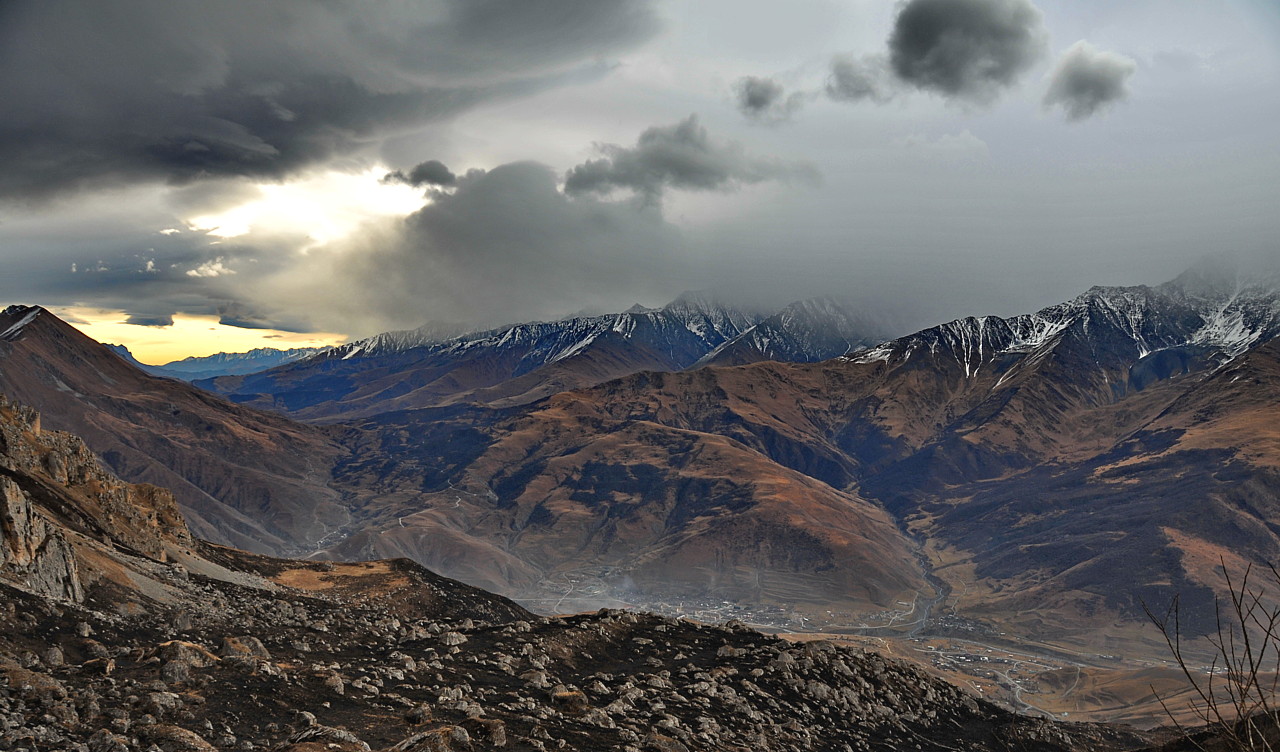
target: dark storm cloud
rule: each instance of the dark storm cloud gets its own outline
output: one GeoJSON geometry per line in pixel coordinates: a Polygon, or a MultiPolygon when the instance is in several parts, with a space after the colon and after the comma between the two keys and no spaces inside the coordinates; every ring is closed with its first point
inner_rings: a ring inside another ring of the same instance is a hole
{"type": "Polygon", "coordinates": [[[682,266],[678,256],[679,233],[663,219],[659,208],[584,198],[569,200],[557,187],[556,174],[548,167],[530,162],[505,164],[487,172],[474,170],[459,178],[455,191],[433,195],[431,202],[407,218],[384,220],[342,244],[314,253],[306,264],[267,281],[257,292],[258,301],[275,301],[283,307],[310,313],[319,325],[366,333],[424,324],[429,321],[460,321],[491,326],[510,321],[553,318],[581,308],[611,309],[619,299],[636,300],[678,289],[682,266]]]}
{"type": "Polygon", "coordinates": [[[887,43],[887,53],[862,56],[837,56],[832,62],[824,92],[835,101],[887,103],[906,90],[917,90],[937,94],[951,100],[982,104],[992,102],[1002,90],[1012,86],[1043,57],[1048,42],[1041,13],[1029,0],[910,0],[901,5],[887,43]]]}
{"type": "Polygon", "coordinates": [[[735,86],[735,96],[738,109],[746,116],[759,122],[770,123],[782,122],[790,118],[803,104],[804,95],[797,92],[788,96],[783,86],[771,78],[750,76],[740,79],[735,86]]]}
{"type": "Polygon", "coordinates": [[[485,100],[535,91],[621,47],[653,34],[657,24],[648,0],[415,0],[403,2],[264,0],[212,3],[189,0],[116,0],[106,4],[71,0],[18,0],[4,4],[0,37],[0,198],[40,197],[83,184],[116,184],[157,179],[179,182],[222,176],[274,177],[377,144],[384,137],[413,130],[485,100]]]}
{"type": "Polygon", "coordinates": [[[1127,98],[1129,93],[1127,83],[1137,68],[1135,61],[1122,55],[1098,49],[1082,39],[1065,52],[1054,69],[1044,101],[1046,107],[1061,107],[1068,120],[1077,121],[1086,119],[1127,98]]]}
{"type": "Polygon", "coordinates": [[[430,160],[419,164],[408,171],[396,170],[389,173],[383,178],[383,182],[399,183],[416,187],[430,186],[435,187],[447,187],[456,184],[457,176],[438,160],[430,160]]]}
{"type": "Polygon", "coordinates": [[[1043,56],[1047,42],[1040,11],[1028,0],[911,0],[900,10],[888,42],[890,65],[899,79],[918,88],[947,96],[988,102],[1002,89],[1011,85],[1043,56]]]}
{"type": "Polygon", "coordinates": [[[272,320],[262,315],[249,305],[238,301],[229,301],[218,304],[217,309],[219,324],[247,329],[280,329],[291,330],[287,325],[281,326],[279,321],[272,320]]]}
{"type": "Polygon", "coordinates": [[[569,170],[565,178],[565,192],[571,195],[608,194],[617,189],[631,190],[651,202],[656,201],[667,187],[689,190],[730,190],[742,185],[774,180],[816,180],[818,171],[811,165],[750,156],[739,144],[713,139],[694,115],[674,125],[651,127],[642,132],[635,146],[630,148],[609,144],[598,145],[602,158],[588,161],[569,170]]]}

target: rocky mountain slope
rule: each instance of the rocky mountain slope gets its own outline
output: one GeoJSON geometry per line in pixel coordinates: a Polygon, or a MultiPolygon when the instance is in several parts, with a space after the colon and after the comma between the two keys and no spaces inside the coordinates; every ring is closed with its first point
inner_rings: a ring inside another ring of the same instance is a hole
{"type": "Polygon", "coordinates": [[[330,468],[342,449],[322,431],[274,415],[237,407],[184,383],[147,375],[42,308],[15,306],[0,312],[0,393],[41,410],[47,428],[75,432],[122,478],[172,488],[198,536],[263,552],[307,549],[349,520],[347,505],[327,486],[330,468]]]}
{"type": "Polygon", "coordinates": [[[344,441],[354,453],[335,469],[335,485],[342,490],[377,488],[380,493],[361,510],[362,529],[328,551],[337,558],[408,556],[470,582],[525,598],[549,597],[543,608],[559,608],[564,600],[579,606],[648,594],[673,599],[741,600],[782,611],[861,613],[879,612],[929,589],[908,541],[884,511],[852,491],[839,490],[797,469],[778,465],[732,437],[608,415],[609,395],[596,391],[555,396],[534,412],[509,412],[499,420],[487,409],[447,415],[431,411],[386,416],[359,425],[344,441]]]}
{"type": "Polygon", "coordinates": [[[74,436],[43,431],[36,413],[4,401],[0,406],[0,483],[4,501],[0,571],[0,747],[21,750],[204,752],[210,750],[445,752],[453,750],[799,750],[803,749],[1120,750],[1144,743],[1148,737],[1104,726],[1056,723],[1014,715],[909,666],[824,642],[794,644],[733,624],[717,626],[616,611],[557,618],[536,617],[508,601],[433,574],[405,560],[334,564],[275,559],[193,541],[175,510],[173,496],[158,488],[126,485],[102,470],[74,436]]]}
{"type": "MultiPolygon", "coordinates": [[[[1208,627],[1218,556],[1237,563],[1272,561],[1280,552],[1275,521],[1280,447],[1274,434],[1280,300],[1270,284],[1242,285],[1198,272],[1156,288],[1096,288],[1069,302],[1023,317],[959,320],[832,361],[813,365],[768,363],[666,374],[644,373],[559,395],[520,410],[469,408],[384,414],[360,425],[379,441],[360,445],[334,476],[340,485],[383,488],[386,507],[366,507],[364,530],[333,549],[339,557],[371,552],[429,557],[443,536],[459,547],[460,530],[494,547],[485,572],[467,571],[464,576],[523,582],[535,572],[563,571],[570,562],[604,567],[577,573],[599,593],[623,584],[664,602],[676,602],[700,576],[704,592],[759,603],[803,589],[830,600],[835,591],[928,604],[992,635],[1003,632],[1097,653],[1141,630],[1143,600],[1157,604],[1181,594],[1192,630],[1208,627]],[[788,537],[763,545],[754,532],[784,518],[788,537]],[[925,568],[910,564],[911,539],[892,532],[895,522],[924,547],[925,568]],[[637,541],[659,555],[611,559],[637,541]],[[772,579],[784,549],[793,580],[772,579]],[[870,552],[889,567],[867,566],[857,551],[870,552]],[[676,531],[678,544],[652,537],[652,530],[676,531]]],[[[849,624],[876,625],[864,612],[849,624]]]]}

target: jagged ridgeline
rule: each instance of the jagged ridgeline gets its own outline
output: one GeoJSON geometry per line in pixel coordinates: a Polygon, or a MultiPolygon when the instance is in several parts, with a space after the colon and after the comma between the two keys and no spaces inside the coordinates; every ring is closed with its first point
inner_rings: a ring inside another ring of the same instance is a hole
{"type": "Polygon", "coordinates": [[[453,750],[808,750],[813,749],[1120,750],[1142,743],[1143,737],[1115,728],[1020,718],[911,667],[827,642],[792,643],[734,624],[719,626],[613,611],[563,618],[535,617],[509,601],[440,577],[404,560],[345,563],[296,562],[250,554],[192,540],[167,491],[122,483],[101,468],[77,438],[42,430],[35,411],[0,400],[0,488],[3,492],[3,566],[0,575],[0,743],[6,749],[108,752],[240,750],[435,752],[453,750]]]}
{"type": "Polygon", "coordinates": [[[796,302],[771,315],[728,303],[709,293],[687,293],[666,306],[651,309],[638,306],[621,313],[525,323],[463,334],[453,328],[436,326],[379,334],[261,373],[199,381],[200,385],[241,404],[283,411],[296,418],[329,422],[398,410],[478,402],[501,406],[526,404],[567,389],[586,387],[640,371],[676,371],[713,364],[737,364],[768,360],[814,363],[880,342],[895,332],[893,326],[865,313],[853,301],[824,297],[796,302]]]}

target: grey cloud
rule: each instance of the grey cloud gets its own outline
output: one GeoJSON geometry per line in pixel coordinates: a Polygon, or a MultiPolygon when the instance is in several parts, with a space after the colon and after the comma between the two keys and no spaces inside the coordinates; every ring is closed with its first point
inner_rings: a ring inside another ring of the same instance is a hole
{"type": "MultiPolygon", "coordinates": [[[[145,219],[113,226],[96,223],[70,229],[56,241],[14,233],[4,237],[7,272],[0,276],[0,300],[27,297],[32,290],[38,291],[40,304],[57,307],[82,306],[123,312],[126,322],[143,326],[169,326],[177,313],[224,316],[229,324],[260,326],[269,323],[243,295],[243,278],[276,272],[292,262],[288,255],[279,253],[276,249],[298,245],[296,239],[265,237],[256,240],[261,246],[235,239],[224,239],[185,229],[164,235],[138,226],[163,226],[164,217],[146,215],[145,219]],[[209,275],[215,267],[242,273],[209,275]],[[190,275],[201,268],[207,273],[190,275]]],[[[280,313],[269,322],[274,328],[305,327],[305,323],[280,313]]]]}
{"type": "Polygon", "coordinates": [[[454,185],[457,180],[457,176],[438,160],[430,160],[417,165],[407,172],[398,170],[389,173],[383,178],[384,182],[400,183],[416,187],[430,186],[435,187],[446,187],[454,185]]]}
{"type": "Polygon", "coordinates": [[[1011,86],[1044,56],[1048,44],[1041,12],[1028,0],[909,0],[900,5],[887,45],[887,52],[860,56],[844,55],[833,58],[825,88],[826,95],[834,101],[887,103],[908,90],[926,91],[954,100],[982,104],[992,102],[1002,90],[1011,86]]]}
{"type": "Polygon", "coordinates": [[[851,56],[838,56],[832,61],[830,73],[825,90],[832,100],[848,102],[870,101],[883,104],[891,100],[900,90],[900,84],[894,77],[884,56],[868,56],[858,59],[851,56]]]}
{"type": "Polygon", "coordinates": [[[890,65],[899,79],[915,87],[947,96],[982,102],[991,101],[1001,89],[1011,85],[1044,55],[1048,43],[1041,12],[1028,0],[910,0],[900,10],[888,42],[890,65]]]}
{"type": "Polygon", "coordinates": [[[1084,39],[1073,45],[1063,54],[1051,75],[1049,86],[1044,99],[1046,108],[1061,107],[1068,120],[1077,121],[1086,119],[1127,98],[1129,93],[1128,80],[1137,71],[1136,61],[1119,54],[1100,50],[1084,39]]]}
{"type": "Polygon", "coordinates": [[[609,54],[619,46],[641,41],[657,31],[659,24],[649,0],[445,0],[447,23],[423,27],[421,36],[431,44],[431,49],[409,51],[404,60],[409,64],[437,66],[523,74],[530,66],[541,67],[557,65],[565,61],[609,54]]]}
{"type": "Polygon", "coordinates": [[[219,318],[219,324],[247,329],[283,329],[287,331],[304,331],[306,326],[300,327],[269,318],[263,315],[250,305],[239,301],[226,301],[217,305],[217,314],[219,318]]]}
{"type": "Polygon", "coordinates": [[[657,299],[679,292],[685,272],[679,252],[681,237],[655,207],[644,207],[635,202],[608,202],[586,197],[570,200],[558,189],[556,175],[547,166],[522,161],[460,176],[455,191],[436,193],[429,204],[407,218],[383,220],[342,244],[312,251],[307,258],[250,288],[251,301],[261,309],[275,304],[283,310],[305,312],[319,326],[358,334],[419,325],[429,321],[464,321],[477,325],[496,325],[511,321],[555,318],[583,308],[612,310],[618,300],[657,299]]]}
{"type": "Polygon", "coordinates": [[[735,93],[738,110],[746,116],[759,122],[776,123],[787,120],[803,105],[804,94],[797,92],[788,95],[782,85],[770,78],[750,76],[740,79],[735,86],[735,93]]]}
{"type": "Polygon", "coordinates": [[[401,2],[243,0],[233,3],[205,3],[194,0],[116,0],[108,4],[59,0],[17,0],[5,3],[0,32],[0,161],[0,198],[39,198],[78,186],[161,180],[179,183],[229,176],[275,178],[323,161],[374,147],[385,137],[409,132],[488,100],[520,95],[556,84],[583,68],[598,69],[601,56],[651,36],[658,24],[649,0],[412,0],[401,2]]]}
{"type": "Polygon", "coordinates": [[[160,327],[172,326],[174,322],[172,315],[164,314],[132,314],[127,317],[125,323],[139,326],[160,327]]]}
{"type": "Polygon", "coordinates": [[[811,165],[750,156],[738,143],[714,140],[694,115],[674,125],[651,127],[642,132],[635,147],[629,148],[610,144],[598,145],[602,158],[588,161],[569,170],[565,177],[565,192],[571,195],[608,194],[617,189],[632,190],[649,202],[656,201],[667,187],[691,190],[730,190],[742,185],[774,180],[816,180],[818,171],[811,165]]]}

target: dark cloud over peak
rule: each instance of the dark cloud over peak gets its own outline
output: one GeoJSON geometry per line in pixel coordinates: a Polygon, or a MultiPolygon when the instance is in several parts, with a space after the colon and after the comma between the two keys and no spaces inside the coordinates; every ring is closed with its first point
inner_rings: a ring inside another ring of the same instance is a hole
{"type": "Polygon", "coordinates": [[[290,326],[278,320],[270,320],[260,314],[249,305],[238,301],[226,301],[217,305],[216,311],[221,325],[236,327],[246,329],[280,329],[292,331],[301,331],[306,327],[290,326]]]}
{"type": "Polygon", "coordinates": [[[803,105],[804,94],[797,92],[788,95],[781,84],[771,78],[750,76],[740,79],[735,86],[736,105],[741,113],[754,120],[765,123],[777,123],[787,120],[803,105]]]}
{"type": "Polygon", "coordinates": [[[1013,84],[1044,55],[1047,43],[1042,14],[1029,0],[910,0],[900,10],[888,42],[890,63],[898,79],[923,90],[979,102],[991,101],[1000,90],[1013,84]]]}
{"type": "Polygon", "coordinates": [[[398,170],[389,173],[383,178],[383,182],[400,183],[416,187],[428,186],[433,187],[448,187],[454,185],[457,181],[457,176],[438,160],[430,160],[417,165],[407,172],[398,170]]]}
{"type": "Polygon", "coordinates": [[[182,183],[214,177],[276,178],[320,162],[375,146],[385,137],[421,128],[484,101],[528,93],[553,84],[577,69],[597,66],[601,56],[650,36],[659,25],[648,0],[428,0],[380,1],[242,0],[220,4],[183,0],[115,0],[106,4],[69,0],[13,0],[4,4],[0,51],[0,198],[38,198],[83,185],[111,185],[154,180],[182,183]]]}
{"type": "Polygon", "coordinates": [[[1061,107],[1068,120],[1077,121],[1086,119],[1127,98],[1129,93],[1127,83],[1137,68],[1135,61],[1120,54],[1100,50],[1085,40],[1081,40],[1070,47],[1061,57],[1052,74],[1044,102],[1046,107],[1061,107]]]}
{"type": "Polygon", "coordinates": [[[774,180],[816,180],[818,171],[811,165],[750,156],[738,143],[713,139],[694,115],[671,126],[652,126],[640,134],[636,146],[630,148],[609,144],[598,145],[602,158],[588,161],[569,170],[565,178],[565,192],[570,195],[607,194],[619,189],[630,190],[650,201],[656,201],[667,187],[696,191],[731,190],[740,186],[774,180]]]}
{"type": "Polygon", "coordinates": [[[428,204],[407,218],[390,218],[339,244],[314,252],[303,267],[287,269],[265,282],[257,300],[306,312],[321,326],[340,326],[367,334],[390,328],[418,326],[427,321],[465,321],[480,326],[523,320],[553,319],[582,307],[612,310],[617,299],[649,298],[677,287],[686,274],[679,255],[680,235],[656,209],[631,202],[602,201],[588,196],[570,199],[559,189],[555,172],[536,162],[514,162],[485,171],[474,169],[459,177],[454,191],[437,193],[428,204]]]}

